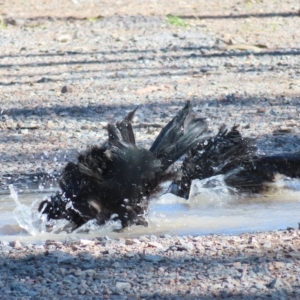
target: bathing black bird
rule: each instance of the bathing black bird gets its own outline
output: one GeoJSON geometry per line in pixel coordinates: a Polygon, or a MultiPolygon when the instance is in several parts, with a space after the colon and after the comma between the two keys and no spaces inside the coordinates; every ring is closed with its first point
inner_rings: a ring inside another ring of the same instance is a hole
{"type": "Polygon", "coordinates": [[[144,216],[147,211],[149,198],[158,190],[160,183],[169,180],[173,180],[177,172],[169,170],[170,166],[189,150],[194,145],[207,136],[207,125],[206,120],[194,117],[190,101],[185,106],[161,131],[149,150],[137,147],[135,143],[135,139],[131,124],[131,120],[135,111],[130,112],[123,120],[115,125],[111,124],[107,125],[108,139],[102,146],[93,146],[79,155],[77,163],[69,162],[63,170],[60,182],[61,192],[42,202],[38,210],[47,215],[49,219],[66,219],[74,223],[76,228],[95,217],[100,225],[113,217],[120,220],[123,228],[134,224],[147,226],[144,216]]]}
{"type": "Polygon", "coordinates": [[[224,180],[227,186],[233,187],[236,193],[261,193],[266,191],[272,186],[269,184],[275,182],[277,173],[290,177],[300,177],[300,152],[292,153],[286,153],[275,155],[258,155],[254,139],[247,138],[243,138],[238,130],[238,126],[234,126],[229,132],[223,125],[216,136],[210,138],[204,142],[199,143],[188,152],[181,167],[182,179],[173,184],[176,188],[173,187],[173,193],[187,199],[189,195],[192,180],[197,179],[203,179],[218,175],[224,175],[224,180]]]}

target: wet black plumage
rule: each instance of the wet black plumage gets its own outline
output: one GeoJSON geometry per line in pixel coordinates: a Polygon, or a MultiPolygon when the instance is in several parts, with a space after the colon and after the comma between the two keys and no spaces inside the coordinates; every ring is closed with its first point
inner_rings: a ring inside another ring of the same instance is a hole
{"type": "Polygon", "coordinates": [[[203,179],[223,174],[225,182],[228,186],[233,187],[237,193],[261,193],[270,188],[269,183],[274,182],[277,174],[281,174],[291,177],[300,177],[300,152],[294,153],[285,153],[277,155],[258,155],[254,139],[247,138],[243,138],[238,130],[238,126],[234,126],[229,132],[223,125],[216,136],[208,139],[207,141],[199,143],[189,151],[184,160],[181,168],[182,176],[181,180],[175,183],[176,189],[173,188],[174,193],[182,197],[188,199],[192,180],[197,179],[203,179]]]}
{"type": "Polygon", "coordinates": [[[185,106],[162,130],[149,150],[136,147],[134,135],[131,124],[131,120],[135,111],[131,112],[124,120],[114,125],[108,123],[108,141],[101,146],[93,146],[78,156],[78,163],[68,163],[62,172],[60,183],[62,192],[41,203],[38,210],[47,214],[48,219],[55,219],[62,218],[70,220],[78,227],[95,217],[99,224],[103,224],[115,214],[124,228],[133,224],[142,225],[148,225],[143,216],[147,212],[149,197],[155,193],[162,182],[174,179],[176,172],[168,170],[170,166],[206,135],[207,131],[206,120],[197,118],[192,113],[191,105],[189,101],[185,106]]]}

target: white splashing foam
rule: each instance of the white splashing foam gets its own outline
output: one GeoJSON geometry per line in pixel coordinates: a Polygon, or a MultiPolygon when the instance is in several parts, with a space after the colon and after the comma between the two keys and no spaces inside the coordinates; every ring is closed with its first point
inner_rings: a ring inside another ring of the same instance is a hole
{"type": "Polygon", "coordinates": [[[40,217],[38,212],[37,211],[33,211],[30,207],[23,204],[19,201],[17,192],[16,191],[13,186],[14,185],[9,185],[9,188],[12,199],[14,200],[17,206],[14,210],[13,212],[14,216],[20,227],[21,227],[28,231],[31,235],[35,235],[39,232],[38,223],[40,223],[41,218],[40,217]]]}
{"type": "Polygon", "coordinates": [[[96,219],[92,219],[74,231],[74,233],[82,233],[86,232],[91,233],[99,233],[103,234],[107,233],[107,234],[114,231],[122,229],[122,225],[120,220],[111,220],[107,221],[104,225],[101,225],[97,224],[97,220],[96,219]]]}
{"type": "Polygon", "coordinates": [[[10,194],[12,198],[15,202],[18,206],[19,205],[21,204],[19,200],[18,199],[18,195],[14,188],[12,184],[9,185],[10,194]]]}
{"type": "Polygon", "coordinates": [[[226,204],[237,198],[234,194],[235,190],[232,188],[227,186],[224,179],[224,175],[218,175],[205,179],[201,180],[197,179],[192,181],[188,202],[190,206],[221,206],[226,204]]]}
{"type": "MultiPolygon", "coordinates": [[[[47,216],[38,211],[37,206],[39,200],[33,201],[32,205],[26,206],[28,205],[23,204],[19,201],[17,193],[13,186],[14,185],[9,185],[9,188],[12,199],[14,200],[17,206],[13,211],[14,218],[18,223],[20,227],[24,229],[30,234],[34,236],[38,235],[40,233],[46,233],[46,225],[49,225],[49,223],[47,220],[47,216]]],[[[61,231],[68,222],[64,220],[59,220],[54,222],[54,224],[50,224],[53,226],[53,231],[61,231]]]]}

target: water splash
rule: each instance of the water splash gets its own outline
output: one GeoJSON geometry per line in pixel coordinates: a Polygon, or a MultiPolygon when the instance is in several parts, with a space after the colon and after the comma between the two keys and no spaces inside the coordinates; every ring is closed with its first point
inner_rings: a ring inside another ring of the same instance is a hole
{"type": "MultiPolygon", "coordinates": [[[[16,208],[12,211],[15,219],[21,228],[25,229],[28,233],[34,236],[48,232],[48,233],[63,234],[72,232],[74,228],[70,222],[66,220],[47,220],[47,215],[39,212],[37,208],[41,200],[37,199],[30,205],[23,204],[19,201],[18,194],[13,185],[9,185],[10,195],[16,204],[16,208]]],[[[117,219],[116,221],[112,219],[107,222],[103,225],[98,225],[96,219],[93,219],[74,231],[74,233],[96,233],[94,232],[109,233],[118,230],[122,228],[121,222],[117,219]]],[[[39,187],[39,190],[41,191],[44,189],[39,187]]],[[[66,203],[66,205],[70,205],[70,203],[66,203]]]]}
{"type": "Polygon", "coordinates": [[[188,199],[181,198],[169,193],[163,195],[154,201],[150,201],[150,205],[148,219],[149,225],[152,227],[171,228],[175,230],[179,228],[190,228],[191,230],[199,226],[199,228],[203,227],[209,221],[210,226],[213,226],[214,218],[213,216],[215,211],[220,216],[233,202],[239,198],[235,195],[235,190],[226,185],[223,174],[202,180],[197,179],[192,181],[189,197],[188,199]]]}
{"type": "Polygon", "coordinates": [[[21,203],[18,198],[18,195],[16,191],[13,186],[14,185],[9,185],[10,194],[12,198],[15,202],[17,206],[14,210],[13,214],[20,227],[25,229],[29,233],[32,235],[37,235],[43,229],[44,225],[43,219],[40,214],[37,210],[33,210],[32,207],[22,204],[21,203]]]}
{"type": "Polygon", "coordinates": [[[12,198],[15,202],[17,205],[21,205],[21,204],[18,198],[18,195],[14,188],[12,184],[9,185],[10,194],[12,198]]]}
{"type": "Polygon", "coordinates": [[[234,188],[228,187],[225,182],[225,175],[218,175],[212,177],[201,180],[197,179],[192,181],[188,202],[190,206],[202,206],[206,207],[211,206],[221,206],[226,204],[231,201],[236,200],[235,192],[236,192],[234,188]]]}
{"type": "Polygon", "coordinates": [[[29,234],[35,236],[46,232],[59,233],[65,232],[68,230],[69,222],[66,220],[55,220],[47,221],[47,215],[38,212],[38,204],[41,202],[38,198],[29,205],[22,204],[19,200],[18,195],[16,191],[13,186],[14,185],[9,185],[10,195],[16,204],[16,208],[12,211],[15,219],[21,228],[25,229],[29,234]]]}
{"type": "Polygon", "coordinates": [[[122,225],[120,220],[112,220],[112,219],[108,221],[103,225],[101,225],[97,224],[97,220],[96,219],[92,219],[74,231],[74,233],[99,233],[103,234],[108,233],[122,229],[122,225]]]}

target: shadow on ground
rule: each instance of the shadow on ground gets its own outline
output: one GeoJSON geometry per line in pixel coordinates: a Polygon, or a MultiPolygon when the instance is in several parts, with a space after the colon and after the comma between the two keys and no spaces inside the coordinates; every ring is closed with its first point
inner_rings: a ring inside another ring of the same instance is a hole
{"type": "Polygon", "coordinates": [[[10,297],[30,296],[30,299],[48,299],[49,295],[59,294],[60,299],[67,297],[74,299],[124,299],[186,299],[203,299],[207,300],[227,298],[234,299],[280,298],[296,299],[295,291],[299,289],[297,282],[293,283],[294,291],[289,290],[281,281],[276,278],[276,272],[269,271],[267,265],[274,262],[294,264],[300,260],[282,248],[278,249],[266,249],[262,248],[255,252],[239,254],[229,256],[223,255],[211,256],[197,250],[190,252],[178,251],[176,246],[172,247],[165,251],[159,251],[148,258],[142,253],[133,248],[126,249],[131,253],[130,257],[123,253],[125,248],[120,246],[113,246],[113,242],[100,242],[96,240],[96,245],[92,247],[80,246],[80,242],[72,242],[69,246],[78,254],[75,256],[64,252],[64,247],[54,242],[44,250],[38,250],[38,247],[32,246],[25,247],[26,251],[18,249],[8,252],[9,247],[2,244],[1,265],[0,269],[2,274],[0,291],[3,299],[13,299],[10,297]],[[259,288],[255,288],[255,282],[254,277],[260,282],[264,282],[259,288]],[[232,263],[241,262],[240,268],[235,268],[232,263]],[[266,276],[270,281],[264,280],[266,276]],[[117,281],[124,284],[118,285],[117,281]]]}

